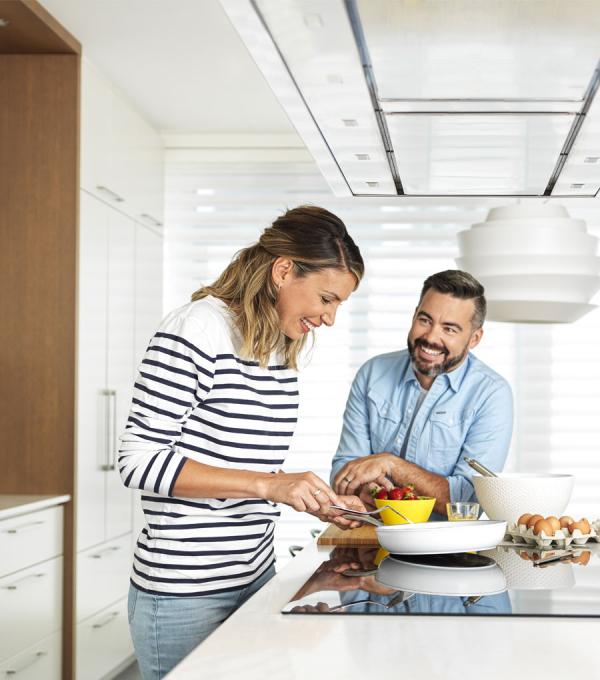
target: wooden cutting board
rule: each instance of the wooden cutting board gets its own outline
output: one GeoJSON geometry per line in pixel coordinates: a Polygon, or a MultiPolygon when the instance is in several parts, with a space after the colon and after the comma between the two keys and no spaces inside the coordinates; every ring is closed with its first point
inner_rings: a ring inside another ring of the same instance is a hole
{"type": "Polygon", "coordinates": [[[327,529],[318,537],[317,544],[322,545],[359,546],[378,546],[379,544],[376,535],[375,527],[372,525],[364,525],[355,529],[343,530],[333,525],[329,525],[327,529]]]}

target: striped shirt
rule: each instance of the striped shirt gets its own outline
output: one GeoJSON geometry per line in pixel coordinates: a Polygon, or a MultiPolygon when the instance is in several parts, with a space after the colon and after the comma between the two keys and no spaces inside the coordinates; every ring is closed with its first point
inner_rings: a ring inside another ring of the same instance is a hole
{"type": "Polygon", "coordinates": [[[213,594],[241,589],[257,578],[274,563],[273,537],[275,520],[280,514],[276,503],[256,498],[243,499],[173,498],[173,488],[186,459],[221,468],[271,472],[281,469],[297,421],[298,387],[296,372],[279,364],[261,368],[257,363],[239,358],[241,339],[225,303],[211,296],[172,311],[151,340],[135,382],[131,410],[119,453],[119,470],[125,486],[141,490],[145,525],[138,537],[131,578],[135,587],[150,593],[180,596],[213,594]]]}

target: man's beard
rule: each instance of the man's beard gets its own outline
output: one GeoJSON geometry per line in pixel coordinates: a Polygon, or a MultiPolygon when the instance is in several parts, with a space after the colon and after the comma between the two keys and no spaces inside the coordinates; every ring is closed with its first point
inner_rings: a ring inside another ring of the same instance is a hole
{"type": "Polygon", "coordinates": [[[419,373],[424,376],[431,377],[435,377],[439,375],[450,371],[462,362],[468,351],[468,342],[464,347],[460,354],[453,357],[449,357],[449,353],[447,349],[441,346],[431,344],[421,338],[417,338],[413,344],[409,336],[407,342],[409,353],[413,368],[419,373]],[[416,357],[416,351],[417,347],[422,347],[443,353],[445,357],[444,361],[439,364],[434,364],[427,367],[419,363],[416,357]]]}

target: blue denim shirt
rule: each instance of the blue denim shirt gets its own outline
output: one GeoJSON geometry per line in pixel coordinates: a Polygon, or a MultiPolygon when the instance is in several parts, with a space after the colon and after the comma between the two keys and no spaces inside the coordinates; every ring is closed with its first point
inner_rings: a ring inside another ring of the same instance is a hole
{"type": "MultiPolygon", "coordinates": [[[[464,460],[464,456],[476,458],[493,471],[502,470],[507,456],[512,433],[513,412],[512,393],[507,381],[470,353],[457,369],[436,377],[415,418],[406,448],[405,459],[435,473],[448,478],[451,501],[475,499],[471,480],[472,470],[464,460]]],[[[341,439],[332,463],[331,481],[345,463],[372,453],[387,452],[399,455],[420,393],[420,386],[412,367],[407,349],[377,356],[366,362],[357,373],[351,388],[344,415],[341,439]]]]}

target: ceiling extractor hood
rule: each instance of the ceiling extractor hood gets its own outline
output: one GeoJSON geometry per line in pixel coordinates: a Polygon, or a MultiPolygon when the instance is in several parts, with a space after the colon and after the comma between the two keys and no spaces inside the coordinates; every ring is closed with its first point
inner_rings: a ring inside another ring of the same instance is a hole
{"type": "Polygon", "coordinates": [[[600,2],[594,0],[348,0],[220,0],[224,8],[336,195],[374,196],[596,196],[600,188],[600,96],[595,97],[600,78],[600,2]]]}

